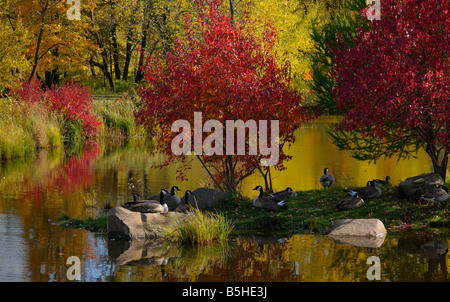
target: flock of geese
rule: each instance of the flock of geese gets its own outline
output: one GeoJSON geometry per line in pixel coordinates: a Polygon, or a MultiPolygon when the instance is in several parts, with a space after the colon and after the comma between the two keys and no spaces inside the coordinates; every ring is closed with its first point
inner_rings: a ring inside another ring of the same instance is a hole
{"type": "MultiPolygon", "coordinates": [[[[381,187],[391,186],[390,180],[390,176],[386,176],[385,180],[375,179],[367,182],[366,187],[346,191],[349,196],[339,202],[336,206],[337,209],[342,210],[354,209],[358,208],[364,204],[364,199],[372,199],[381,197],[382,193],[381,187]]],[[[285,190],[269,195],[265,195],[261,186],[257,186],[252,190],[257,190],[261,193],[253,201],[254,206],[263,208],[267,210],[278,212],[287,208],[286,201],[298,195],[289,186],[285,190]]],[[[420,197],[422,200],[434,202],[441,202],[450,197],[448,188],[442,185],[436,185],[436,187],[427,191],[420,197]]],[[[328,174],[329,169],[325,167],[324,173],[320,178],[320,184],[326,189],[335,184],[336,179],[332,174],[328,174]]]]}
{"type": "Polygon", "coordinates": [[[186,212],[190,206],[189,201],[189,197],[195,195],[190,190],[186,190],[183,202],[180,197],[176,195],[176,191],[183,191],[176,186],[173,186],[170,192],[165,189],[161,190],[159,195],[153,196],[147,199],[142,196],[138,194],[134,194],[133,202],[128,202],[123,205],[123,207],[131,211],[143,213],[168,213],[168,211],[182,212],[186,212]]]}
{"type": "MultiPolygon", "coordinates": [[[[148,213],[166,213],[170,211],[180,212],[184,213],[190,209],[190,198],[195,198],[194,193],[186,189],[184,201],[175,193],[182,190],[176,186],[172,186],[170,193],[167,189],[161,189],[160,194],[151,197],[147,199],[138,194],[134,194],[134,198],[132,202],[127,202],[123,207],[135,212],[148,213]]],[[[339,202],[335,207],[340,210],[356,209],[363,205],[365,199],[372,199],[381,197],[382,193],[380,187],[391,186],[390,177],[388,176],[383,180],[375,179],[367,182],[366,187],[346,191],[349,196],[339,202]]],[[[253,190],[259,191],[259,195],[253,200],[253,205],[270,211],[274,211],[278,212],[287,209],[287,202],[292,198],[296,197],[297,193],[290,187],[282,191],[265,196],[262,186],[258,185],[253,190]]],[[[436,187],[424,193],[421,197],[422,200],[434,202],[441,202],[450,197],[448,188],[442,185],[436,185],[436,187]]],[[[335,178],[332,174],[328,174],[329,169],[325,167],[324,173],[320,178],[320,184],[326,189],[335,184],[335,178]]]]}

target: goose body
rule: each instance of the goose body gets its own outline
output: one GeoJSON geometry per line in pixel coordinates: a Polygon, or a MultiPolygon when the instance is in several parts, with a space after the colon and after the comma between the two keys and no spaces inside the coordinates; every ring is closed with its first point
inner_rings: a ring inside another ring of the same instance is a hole
{"type": "Polygon", "coordinates": [[[271,196],[264,196],[262,187],[261,186],[257,186],[252,190],[257,190],[260,192],[259,196],[254,199],[253,201],[253,205],[257,207],[260,207],[264,209],[272,211],[276,211],[278,212],[284,209],[287,209],[287,207],[284,200],[279,200],[278,198],[271,196]]]}
{"type": "Polygon", "coordinates": [[[388,186],[392,186],[391,182],[390,184],[390,178],[391,180],[390,176],[386,176],[385,180],[375,179],[372,181],[376,184],[374,185],[378,187],[388,186]]]}
{"type": "Polygon", "coordinates": [[[435,202],[440,202],[444,201],[449,198],[448,189],[448,188],[442,185],[436,185],[436,188],[433,188],[425,192],[421,197],[421,199],[428,201],[435,202]]]}
{"type": "Polygon", "coordinates": [[[175,212],[185,213],[186,212],[191,208],[191,204],[189,202],[189,196],[194,196],[194,192],[193,194],[190,190],[186,190],[185,194],[185,198],[183,203],[182,201],[177,207],[175,210],[175,212]]]}
{"type": "Polygon", "coordinates": [[[270,196],[275,197],[281,200],[292,198],[297,196],[297,194],[292,188],[288,187],[284,190],[270,195],[270,196]]]}
{"type": "MultiPolygon", "coordinates": [[[[126,206],[131,206],[131,205],[146,201],[147,202],[159,203],[159,199],[158,200],[152,199],[154,198],[147,199],[144,197],[138,194],[134,194],[133,196],[133,200],[134,201],[125,203],[126,206]]],[[[159,197],[159,195],[157,196],[159,197]]]]}
{"type": "Polygon", "coordinates": [[[381,189],[376,186],[375,185],[374,181],[368,181],[366,187],[348,191],[349,196],[353,196],[356,194],[360,197],[364,199],[368,199],[377,198],[381,197],[382,193],[381,189]]]}
{"type": "Polygon", "coordinates": [[[358,193],[356,193],[352,196],[350,196],[344,199],[339,203],[336,206],[336,208],[341,210],[354,209],[358,208],[364,204],[364,200],[360,197],[359,198],[358,193]]]}
{"type": "MultiPolygon", "coordinates": [[[[178,205],[180,205],[181,201],[181,199],[180,197],[176,195],[176,191],[183,191],[176,186],[173,186],[171,189],[170,193],[165,195],[165,201],[168,206],[169,210],[175,210],[178,205]]],[[[152,196],[150,199],[159,201],[160,195],[154,195],[156,196],[152,196]]]]}
{"type": "Polygon", "coordinates": [[[125,204],[124,207],[131,211],[135,212],[146,213],[167,213],[168,211],[168,207],[166,203],[164,201],[164,196],[168,194],[168,190],[162,189],[160,195],[160,201],[153,200],[137,199],[140,196],[135,196],[135,200],[134,202],[125,204]]]}
{"type": "Polygon", "coordinates": [[[330,188],[335,182],[335,178],[332,174],[328,174],[326,173],[330,170],[327,168],[324,169],[324,174],[320,177],[320,181],[321,185],[325,188],[330,188]]]}

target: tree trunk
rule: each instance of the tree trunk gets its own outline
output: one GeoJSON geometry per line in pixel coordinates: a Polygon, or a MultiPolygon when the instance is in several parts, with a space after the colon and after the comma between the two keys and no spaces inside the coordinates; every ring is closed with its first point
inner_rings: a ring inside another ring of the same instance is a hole
{"type": "Polygon", "coordinates": [[[57,69],[53,69],[51,72],[47,71],[45,73],[45,85],[46,87],[50,87],[53,85],[60,85],[60,74],[59,74],[57,69]]]}
{"type": "Polygon", "coordinates": [[[126,81],[127,81],[128,77],[129,68],[131,60],[133,47],[132,42],[132,34],[131,30],[128,30],[127,36],[126,49],[126,53],[125,62],[124,66],[122,79],[126,81]]]}
{"type": "Polygon", "coordinates": [[[103,71],[104,75],[107,79],[111,89],[114,93],[115,89],[114,82],[111,74],[108,69],[107,55],[103,49],[102,53],[102,58],[103,64],[101,64],[93,60],[90,61],[91,64],[98,67],[103,71]]]}
{"type": "Polygon", "coordinates": [[[93,63],[92,64],[93,58],[91,55],[89,63],[90,67],[91,74],[94,78],[96,76],[95,67],[93,63]]]}
{"type": "Polygon", "coordinates": [[[262,167],[259,164],[257,168],[264,180],[264,183],[265,187],[264,191],[269,194],[273,193],[272,180],[271,178],[270,167],[268,167],[266,168],[266,172],[264,172],[262,167]]]}
{"type": "Polygon", "coordinates": [[[34,61],[32,69],[28,82],[32,82],[31,81],[35,74],[37,70],[37,68],[39,61],[39,52],[43,34],[44,30],[43,25],[40,29],[38,36],[38,40],[37,41],[35,54],[34,61]]]}
{"type": "Polygon", "coordinates": [[[102,64],[93,60],[93,57],[91,56],[90,64],[91,64],[100,68],[103,72],[105,77],[107,78],[110,85],[112,91],[115,92],[115,88],[113,79],[111,74],[108,69],[108,54],[105,48],[104,44],[100,38],[98,33],[95,29],[94,15],[93,10],[91,14],[91,19],[94,30],[89,31],[93,36],[98,46],[100,47],[101,51],[102,64]]]}
{"type": "Polygon", "coordinates": [[[114,26],[112,30],[112,40],[113,52],[114,70],[116,79],[120,79],[121,77],[120,65],[119,58],[119,54],[117,38],[117,29],[115,23],[114,26]]]}
{"type": "Polygon", "coordinates": [[[142,32],[141,47],[141,51],[139,59],[138,68],[135,78],[135,83],[139,84],[142,80],[144,76],[143,70],[142,70],[144,66],[144,61],[145,57],[144,53],[146,49],[147,43],[147,38],[148,30],[150,25],[149,20],[145,20],[142,27],[142,32]]]}
{"type": "Polygon", "coordinates": [[[433,166],[434,172],[438,174],[442,177],[445,182],[446,179],[446,175],[447,171],[448,161],[449,152],[442,149],[441,150],[437,150],[435,146],[430,144],[431,145],[427,145],[426,151],[429,156],[430,156],[433,166]]]}
{"type": "Polygon", "coordinates": [[[234,0],[229,0],[230,8],[231,21],[232,20],[234,22],[235,9],[235,5],[234,0]]]}

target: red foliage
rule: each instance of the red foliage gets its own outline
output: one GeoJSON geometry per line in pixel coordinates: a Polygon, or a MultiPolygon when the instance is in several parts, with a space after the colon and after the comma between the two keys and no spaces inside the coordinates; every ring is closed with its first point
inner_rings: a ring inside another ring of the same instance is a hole
{"type": "Polygon", "coordinates": [[[347,112],[339,128],[347,131],[358,130],[364,135],[382,138],[395,132],[398,138],[405,137],[405,144],[423,141],[429,147],[450,151],[450,58],[449,54],[450,36],[450,0],[381,0],[381,20],[372,22],[367,30],[363,29],[359,30],[352,49],[348,49],[343,41],[340,48],[334,50],[336,67],[334,75],[338,87],[334,91],[337,108],[347,112]]]}
{"type": "Polygon", "coordinates": [[[84,146],[81,156],[74,156],[65,160],[58,169],[57,173],[54,173],[54,177],[49,178],[46,186],[56,186],[63,189],[66,194],[75,192],[83,188],[89,188],[95,182],[95,174],[92,167],[96,160],[101,156],[103,152],[97,143],[89,143],[84,146]]]}
{"type": "MultiPolygon", "coordinates": [[[[149,56],[144,70],[147,86],[139,91],[143,102],[136,117],[139,122],[154,130],[152,134],[162,147],[162,152],[174,159],[170,148],[172,140],[178,133],[171,133],[171,124],[177,120],[187,120],[193,126],[194,112],[202,112],[203,121],[214,119],[220,121],[224,126],[226,120],[269,120],[280,120],[280,146],[294,142],[294,132],[309,116],[301,105],[301,99],[298,93],[289,88],[290,82],[288,61],[279,64],[275,48],[276,32],[272,27],[265,33],[263,41],[259,41],[253,34],[238,27],[229,17],[222,14],[219,7],[222,1],[210,1],[209,8],[204,8],[198,2],[199,14],[198,26],[194,28],[192,19],[189,15],[186,20],[185,38],[176,40],[174,51],[163,57],[159,55],[149,56]]],[[[255,156],[235,156],[239,162],[235,177],[238,179],[253,170],[259,159],[255,156]]],[[[229,157],[225,156],[201,156],[204,162],[215,163],[219,171],[224,171],[229,157]]],[[[277,168],[283,169],[283,160],[289,158],[280,149],[280,159],[277,168]]],[[[207,135],[203,133],[203,140],[207,135]]]]}
{"type": "Polygon", "coordinates": [[[19,100],[29,103],[33,103],[42,102],[49,110],[57,113],[63,115],[65,119],[76,121],[78,118],[82,124],[84,132],[87,138],[94,138],[97,136],[101,122],[98,117],[91,114],[93,98],[89,88],[73,82],[73,80],[69,83],[64,80],[63,84],[60,86],[53,85],[45,90],[41,88],[41,82],[33,78],[30,83],[26,82],[18,89],[14,93],[19,100]]]}

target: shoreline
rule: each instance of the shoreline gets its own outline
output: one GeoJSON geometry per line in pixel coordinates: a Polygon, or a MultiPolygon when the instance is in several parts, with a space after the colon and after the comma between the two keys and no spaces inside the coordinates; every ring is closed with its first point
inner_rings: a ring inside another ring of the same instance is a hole
{"type": "MultiPolygon", "coordinates": [[[[335,205],[348,195],[340,188],[336,187],[328,190],[321,190],[297,191],[297,197],[288,202],[288,209],[279,213],[269,212],[253,206],[250,199],[238,197],[231,200],[221,208],[214,210],[233,222],[234,226],[230,238],[245,234],[265,233],[285,235],[306,234],[327,235],[333,223],[339,219],[376,218],[382,221],[390,235],[408,231],[428,231],[447,232],[450,226],[448,202],[440,205],[414,203],[397,197],[397,187],[392,187],[384,190],[382,197],[368,201],[360,208],[351,210],[339,211],[335,209],[335,205]]],[[[60,225],[68,227],[84,228],[91,231],[106,234],[106,220],[102,217],[95,219],[90,218],[84,219],[70,217],[66,214],[61,214],[64,219],[58,220],[60,225]],[[97,228],[91,228],[94,223],[97,228]],[[98,220],[97,224],[92,222],[98,220]]]]}

